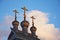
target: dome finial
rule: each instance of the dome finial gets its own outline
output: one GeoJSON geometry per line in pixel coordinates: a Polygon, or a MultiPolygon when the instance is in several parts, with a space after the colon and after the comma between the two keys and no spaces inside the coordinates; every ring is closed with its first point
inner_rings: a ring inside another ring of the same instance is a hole
{"type": "Polygon", "coordinates": [[[32,26],[34,26],[34,18],[35,20],[34,16],[30,17],[32,18],[32,26]]]}
{"type": "Polygon", "coordinates": [[[33,36],[37,35],[35,33],[37,29],[34,25],[34,18],[35,20],[34,16],[30,17],[32,18],[32,28],[31,26],[30,30],[33,36]]]}
{"type": "Polygon", "coordinates": [[[24,20],[26,20],[26,11],[28,11],[28,8],[27,10],[25,6],[22,8],[20,8],[24,10],[24,20]]]}
{"type": "Polygon", "coordinates": [[[15,22],[17,19],[17,13],[18,13],[16,9],[12,11],[15,12],[15,22]]]}
{"type": "Polygon", "coordinates": [[[18,30],[19,22],[17,20],[17,13],[18,13],[16,9],[12,11],[15,13],[15,19],[12,23],[14,29],[17,30],[18,30]]]}

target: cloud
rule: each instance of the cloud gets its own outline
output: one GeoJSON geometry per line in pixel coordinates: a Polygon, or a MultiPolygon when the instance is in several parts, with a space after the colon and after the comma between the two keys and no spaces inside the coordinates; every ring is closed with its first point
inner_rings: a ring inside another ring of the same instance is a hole
{"type": "Polygon", "coordinates": [[[36,19],[34,20],[40,19],[37,21],[40,21],[40,24],[43,24],[48,22],[49,21],[48,16],[48,14],[46,12],[44,15],[44,13],[40,11],[35,10],[30,12],[29,13],[30,18],[33,14],[36,19]]]}
{"type": "Polygon", "coordinates": [[[8,36],[10,32],[9,30],[0,30],[0,40],[3,40],[4,36],[6,40],[7,40],[8,36]]]}
{"type": "Polygon", "coordinates": [[[55,38],[58,38],[56,39],[60,40],[60,29],[56,28],[54,32],[55,38]]]}
{"type": "MultiPolygon", "coordinates": [[[[30,25],[29,24],[29,29],[28,29],[30,33],[30,28],[32,25],[31,26],[32,22],[30,17],[33,16],[35,17],[35,21],[34,19],[35,23],[35,27],[37,28],[36,35],[42,40],[60,40],[60,29],[54,27],[56,26],[53,24],[48,24],[48,23],[50,19],[49,18],[49,14],[38,10],[31,10],[33,11],[29,11],[27,15],[27,20],[29,21],[30,25]]],[[[12,16],[8,15],[4,17],[5,19],[5,21],[0,25],[4,27],[4,25],[7,29],[10,28],[12,26],[12,22],[14,19],[14,17],[12,16]],[[7,25],[8,27],[8,28],[6,27],[7,25]]],[[[10,32],[10,30],[6,31],[8,30],[0,30],[0,39],[1,39],[5,36],[7,36],[7,38],[10,32]]],[[[18,28],[21,29],[21,28],[22,27],[18,28]]],[[[20,20],[19,19],[19,21],[20,21],[20,20]]]]}
{"type": "Polygon", "coordinates": [[[10,31],[4,30],[0,30],[0,36],[4,36],[9,35],[7,34],[11,32],[10,31]]]}
{"type": "MultiPolygon", "coordinates": [[[[28,17],[34,16],[36,19],[35,19],[35,25],[37,27],[37,32],[36,33],[40,39],[43,39],[43,40],[57,40],[60,39],[59,37],[60,37],[60,34],[59,34],[60,33],[60,30],[58,29],[56,30],[55,25],[54,24],[48,24],[48,23],[50,19],[49,19],[49,15],[47,13],[44,13],[45,12],[39,11],[39,10],[33,10],[29,12],[29,14],[27,14],[28,15],[28,17]],[[57,32],[58,31],[58,32],[57,32]]],[[[30,27],[31,27],[31,18],[29,18],[29,21],[30,21],[30,27]]]]}
{"type": "Polygon", "coordinates": [[[0,23],[0,40],[4,40],[3,39],[5,36],[7,38],[10,32],[10,27],[12,27],[12,22],[14,19],[14,17],[9,15],[6,15],[4,18],[4,22],[0,23]]]}
{"type": "Polygon", "coordinates": [[[5,17],[5,22],[4,23],[7,27],[7,25],[11,26],[12,22],[14,19],[14,17],[9,15],[8,15],[6,16],[5,17]]]}
{"type": "Polygon", "coordinates": [[[4,21],[1,23],[0,24],[1,28],[0,26],[0,29],[7,28],[7,29],[12,26],[12,22],[14,19],[14,17],[10,15],[6,15],[4,18],[4,21]]]}

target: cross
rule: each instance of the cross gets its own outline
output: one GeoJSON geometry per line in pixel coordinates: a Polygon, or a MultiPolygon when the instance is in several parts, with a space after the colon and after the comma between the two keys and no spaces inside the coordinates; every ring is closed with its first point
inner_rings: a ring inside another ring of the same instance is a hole
{"type": "Polygon", "coordinates": [[[34,27],[34,18],[35,20],[34,16],[30,17],[32,18],[32,24],[34,27]]]}
{"type": "Polygon", "coordinates": [[[12,11],[15,12],[15,22],[17,19],[17,13],[18,13],[16,9],[12,11]]]}
{"type": "Polygon", "coordinates": [[[28,11],[28,8],[27,10],[25,6],[22,8],[20,8],[24,10],[24,20],[26,20],[26,11],[28,11]]]}

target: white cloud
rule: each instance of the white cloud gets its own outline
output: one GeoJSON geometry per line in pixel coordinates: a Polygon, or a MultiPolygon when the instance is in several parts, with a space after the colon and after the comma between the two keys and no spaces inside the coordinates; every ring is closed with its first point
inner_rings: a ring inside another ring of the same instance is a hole
{"type": "MultiPolygon", "coordinates": [[[[48,16],[48,14],[46,13],[44,14],[43,12],[36,10],[29,12],[28,16],[30,16],[30,18],[33,14],[36,19],[34,19],[39,21],[40,21],[40,24],[44,24],[48,22],[49,21],[48,16]],[[38,20],[38,19],[39,19],[40,20],[38,20]]],[[[38,23],[36,21],[34,22],[38,23]]]]}
{"type": "Polygon", "coordinates": [[[6,37],[6,40],[10,32],[10,27],[12,27],[12,22],[14,19],[14,17],[9,15],[8,15],[4,17],[4,22],[0,23],[1,24],[0,27],[1,25],[0,30],[0,40],[3,40],[4,37],[6,37]]]}
{"type": "Polygon", "coordinates": [[[0,22],[0,26],[4,27],[5,26],[11,26],[12,22],[14,19],[14,17],[10,15],[6,15],[4,18],[4,20],[1,24],[0,22]]]}
{"type": "Polygon", "coordinates": [[[3,40],[5,36],[5,39],[7,40],[8,36],[10,32],[9,30],[0,30],[0,40],[3,40]]]}
{"type": "MultiPolygon", "coordinates": [[[[54,24],[48,24],[49,21],[49,17],[47,13],[41,12],[42,11],[34,10],[29,12],[29,14],[27,15],[28,17],[34,16],[36,19],[35,19],[35,25],[37,27],[37,32],[36,32],[39,38],[44,39],[44,40],[58,40],[58,38],[57,37],[60,37],[60,34],[58,34],[56,31],[59,31],[60,32],[59,29],[58,30],[56,30],[55,25],[54,24]],[[57,34],[57,37],[56,37],[57,34]],[[55,34],[55,35],[54,34],[55,34]]],[[[29,21],[30,21],[30,27],[31,27],[31,18],[29,18],[29,21]]],[[[60,38],[59,39],[60,39],[60,38]]]]}
{"type": "Polygon", "coordinates": [[[6,17],[5,15],[5,20],[4,24],[7,26],[7,25],[10,26],[11,26],[12,22],[13,20],[14,22],[14,17],[9,15],[8,15],[6,17]]]}

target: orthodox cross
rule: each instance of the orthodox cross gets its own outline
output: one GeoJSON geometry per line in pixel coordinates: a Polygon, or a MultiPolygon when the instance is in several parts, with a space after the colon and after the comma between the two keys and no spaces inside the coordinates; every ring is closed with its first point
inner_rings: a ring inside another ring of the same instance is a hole
{"type": "Polygon", "coordinates": [[[12,11],[15,12],[15,22],[17,19],[17,13],[18,13],[16,9],[12,11]]]}
{"type": "Polygon", "coordinates": [[[28,8],[27,10],[25,6],[22,8],[20,8],[24,10],[24,20],[26,20],[26,11],[28,11],[28,8]]]}
{"type": "Polygon", "coordinates": [[[32,24],[34,27],[34,18],[35,20],[34,16],[30,17],[32,18],[32,24]]]}

